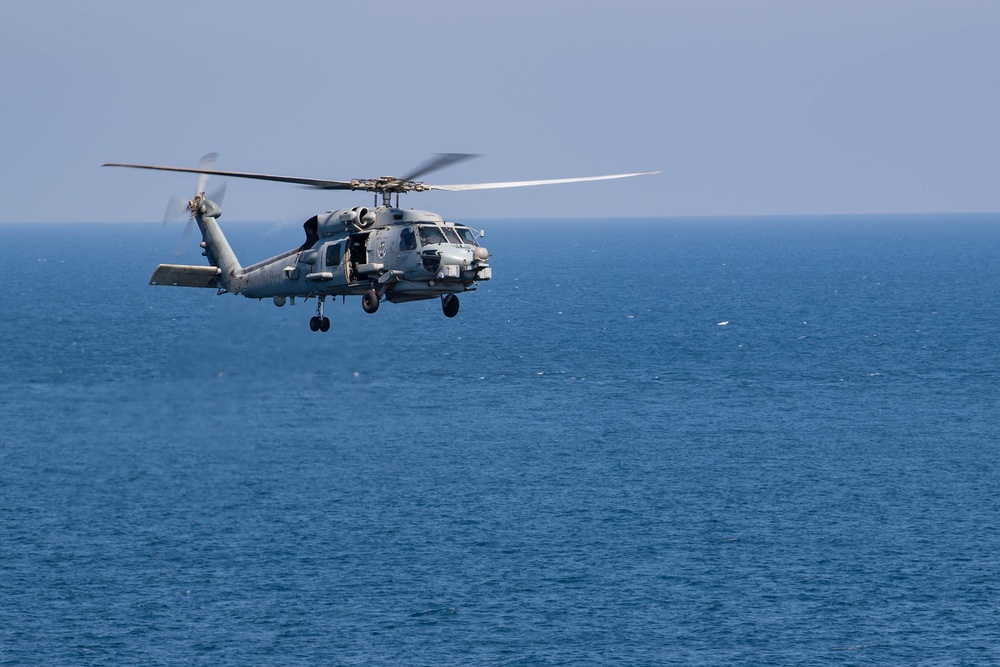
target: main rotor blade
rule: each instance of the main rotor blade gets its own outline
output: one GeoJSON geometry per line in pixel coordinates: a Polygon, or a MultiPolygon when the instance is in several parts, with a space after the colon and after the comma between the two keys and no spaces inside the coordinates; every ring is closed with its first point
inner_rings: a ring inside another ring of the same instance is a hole
{"type": "Polygon", "coordinates": [[[400,181],[413,181],[422,176],[441,169],[456,163],[479,156],[478,154],[444,153],[431,158],[404,176],[399,178],[400,181]]]}
{"type": "Polygon", "coordinates": [[[455,191],[463,191],[520,187],[607,180],[625,178],[644,175],[652,175],[662,173],[659,171],[641,172],[585,177],[509,182],[445,185],[426,185],[425,187],[430,190],[455,191]]]}
{"type": "Polygon", "coordinates": [[[118,167],[178,172],[221,176],[288,183],[304,185],[329,190],[352,190],[352,182],[272,175],[255,173],[223,171],[199,168],[186,168],[161,166],[115,163],[107,163],[101,166],[110,167],[118,167]]]}

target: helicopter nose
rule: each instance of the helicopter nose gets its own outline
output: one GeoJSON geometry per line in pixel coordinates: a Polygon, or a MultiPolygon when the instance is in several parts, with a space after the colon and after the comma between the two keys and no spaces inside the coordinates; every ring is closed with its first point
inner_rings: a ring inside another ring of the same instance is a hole
{"type": "Polygon", "coordinates": [[[491,255],[486,248],[482,247],[476,247],[474,251],[474,256],[475,260],[480,261],[487,261],[491,255]]]}
{"type": "Polygon", "coordinates": [[[470,253],[469,249],[456,246],[444,246],[436,252],[440,255],[442,264],[454,265],[464,267],[468,267],[471,262],[472,253],[470,253]]]}

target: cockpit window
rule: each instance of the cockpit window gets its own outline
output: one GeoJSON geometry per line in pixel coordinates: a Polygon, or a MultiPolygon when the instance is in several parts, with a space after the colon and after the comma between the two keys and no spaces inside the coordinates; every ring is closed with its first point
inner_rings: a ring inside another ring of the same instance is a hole
{"type": "Polygon", "coordinates": [[[400,250],[403,251],[414,250],[416,247],[416,237],[412,228],[404,228],[400,233],[400,250]]]}
{"type": "Polygon", "coordinates": [[[455,229],[461,237],[463,242],[470,245],[477,246],[476,236],[470,228],[466,227],[456,227],[455,229]]]}
{"type": "Polygon", "coordinates": [[[421,225],[418,229],[421,239],[422,245],[441,244],[446,242],[440,230],[437,226],[421,225]]]}
{"type": "Polygon", "coordinates": [[[453,228],[445,227],[441,228],[448,242],[454,244],[461,244],[462,242],[453,228]]]}

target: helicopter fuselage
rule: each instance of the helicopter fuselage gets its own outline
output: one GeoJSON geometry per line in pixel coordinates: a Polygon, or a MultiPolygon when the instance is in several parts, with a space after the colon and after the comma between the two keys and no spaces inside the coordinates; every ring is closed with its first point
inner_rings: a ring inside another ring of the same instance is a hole
{"type": "Polygon", "coordinates": [[[215,170],[216,153],[205,155],[199,168],[119,163],[107,163],[103,166],[198,174],[198,186],[187,208],[202,232],[204,253],[211,266],[158,265],[150,284],[210,288],[258,299],[271,298],[278,307],[297,297],[317,298],[317,314],[309,321],[312,331],[329,331],[331,321],[323,315],[323,304],[327,296],[361,295],[364,311],[374,313],[383,299],[395,303],[440,297],[444,315],[453,318],[459,311],[458,293],[474,290],[477,282],[491,279],[490,255],[468,226],[448,222],[432,212],[398,208],[400,194],[412,192],[484,190],[611,180],[660,173],[655,171],[566,178],[443,185],[426,184],[417,178],[475,156],[461,153],[441,153],[401,177],[387,176],[371,179],[336,180],[298,177],[249,172],[215,170]],[[313,216],[304,225],[306,239],[302,246],[244,268],[240,265],[217,223],[221,208],[205,196],[205,185],[210,175],[302,185],[328,191],[365,191],[382,197],[382,206],[342,209],[313,216]],[[396,208],[390,205],[395,194],[396,208]]]}
{"type": "Polygon", "coordinates": [[[380,207],[373,211],[361,208],[330,211],[313,217],[305,223],[306,241],[301,247],[245,268],[230,283],[226,290],[252,298],[275,298],[299,296],[361,295],[373,288],[391,302],[419,300],[474,289],[475,282],[492,278],[488,252],[478,245],[475,234],[469,227],[445,221],[439,215],[424,211],[380,207]],[[373,214],[374,218],[367,227],[355,222],[373,214]]]}
{"type": "MultiPolygon", "coordinates": [[[[442,297],[446,314],[457,314],[458,302],[452,295],[475,289],[476,282],[492,279],[488,251],[478,244],[476,233],[468,226],[445,221],[441,216],[431,212],[382,206],[372,210],[362,207],[329,211],[312,217],[303,224],[306,240],[301,246],[246,267],[241,267],[217,223],[222,210],[208,199],[198,202],[194,215],[203,236],[202,248],[212,267],[159,265],[151,280],[151,284],[217,288],[220,293],[231,293],[257,299],[272,298],[277,306],[283,306],[288,299],[317,297],[321,303],[328,296],[362,295],[365,311],[374,313],[381,299],[396,303],[442,297]]],[[[324,320],[320,305],[318,321],[324,320]]]]}

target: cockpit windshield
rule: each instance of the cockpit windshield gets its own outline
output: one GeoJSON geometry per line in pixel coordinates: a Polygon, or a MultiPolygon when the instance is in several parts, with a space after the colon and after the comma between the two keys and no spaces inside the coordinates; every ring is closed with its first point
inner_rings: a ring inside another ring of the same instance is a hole
{"type": "Polygon", "coordinates": [[[476,235],[470,228],[462,226],[447,226],[441,227],[429,225],[420,225],[417,228],[423,246],[434,244],[441,244],[446,243],[460,245],[468,245],[477,246],[476,235]]]}

